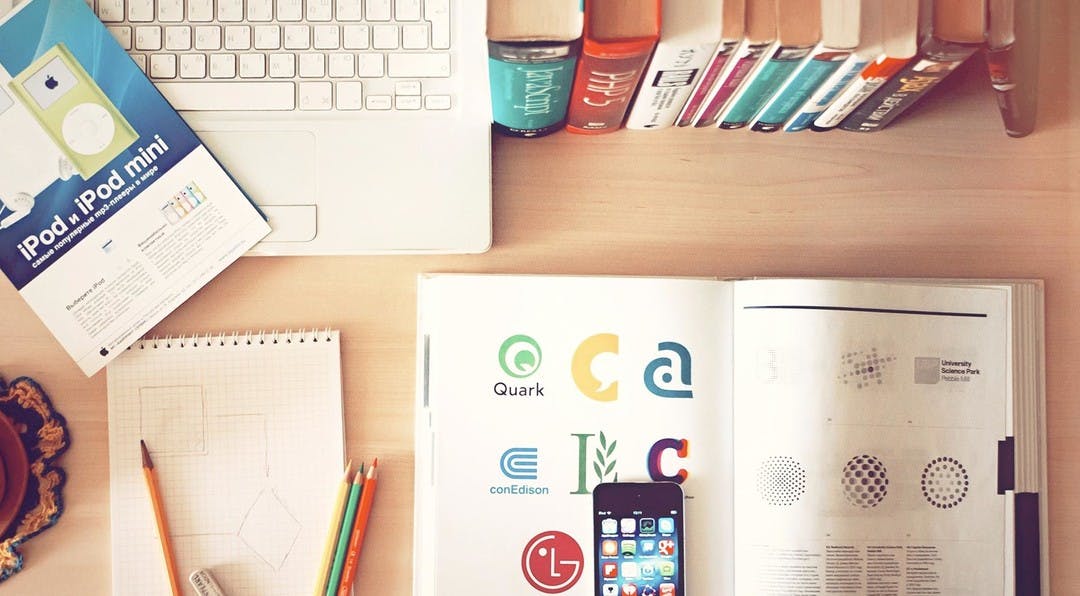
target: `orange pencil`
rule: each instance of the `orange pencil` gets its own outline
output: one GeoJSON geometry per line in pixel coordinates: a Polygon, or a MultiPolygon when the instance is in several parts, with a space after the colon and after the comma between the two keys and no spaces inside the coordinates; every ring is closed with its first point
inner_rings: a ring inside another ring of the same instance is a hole
{"type": "Polygon", "coordinates": [[[375,458],[364,481],[363,491],[351,534],[344,571],[342,575],[337,594],[341,596],[349,596],[357,567],[363,539],[372,505],[377,484],[377,469],[378,459],[375,458]]]}
{"type": "Polygon", "coordinates": [[[169,578],[173,596],[181,596],[183,592],[181,591],[179,576],[176,569],[176,564],[170,540],[166,517],[158,486],[154,466],[144,441],[140,440],[142,455],[142,465],[145,479],[149,490],[169,578]]]}

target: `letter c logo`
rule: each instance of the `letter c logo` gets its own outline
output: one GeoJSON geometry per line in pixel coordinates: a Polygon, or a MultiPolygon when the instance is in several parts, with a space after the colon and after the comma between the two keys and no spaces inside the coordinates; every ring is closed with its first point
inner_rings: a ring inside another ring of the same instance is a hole
{"type": "Polygon", "coordinates": [[[606,381],[597,379],[593,373],[592,366],[595,359],[602,354],[618,354],[618,335],[606,334],[596,334],[584,340],[577,348],[572,358],[571,371],[573,379],[577,387],[585,396],[598,401],[613,401],[617,399],[617,381],[606,381]]]}
{"type": "Polygon", "coordinates": [[[673,475],[665,475],[661,469],[661,461],[664,451],[674,450],[679,458],[686,458],[689,450],[689,441],[685,439],[664,438],[656,442],[649,451],[647,465],[649,475],[653,481],[669,481],[681,484],[686,480],[689,474],[687,470],[681,468],[673,475]]]}

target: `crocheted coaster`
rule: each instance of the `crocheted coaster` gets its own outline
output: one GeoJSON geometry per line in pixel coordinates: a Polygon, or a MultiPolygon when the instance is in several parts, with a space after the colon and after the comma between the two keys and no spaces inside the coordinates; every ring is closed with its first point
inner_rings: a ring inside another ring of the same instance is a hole
{"type": "Polygon", "coordinates": [[[22,569],[24,556],[17,549],[22,543],[55,524],[63,511],[61,491],[66,478],[64,470],[55,464],[55,460],[67,449],[70,439],[65,420],[53,407],[52,403],[36,381],[27,377],[18,377],[8,385],[0,378],[0,413],[9,419],[18,433],[29,462],[29,476],[21,506],[14,520],[0,536],[0,582],[22,569]]]}

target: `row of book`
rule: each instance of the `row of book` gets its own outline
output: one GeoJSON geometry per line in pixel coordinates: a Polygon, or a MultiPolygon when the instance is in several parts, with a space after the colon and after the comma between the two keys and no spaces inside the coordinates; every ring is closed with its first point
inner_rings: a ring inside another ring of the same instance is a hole
{"type": "Polygon", "coordinates": [[[487,31],[494,126],[505,135],[528,137],[541,136],[564,128],[573,133],[596,134],[621,129],[658,129],[676,126],[743,128],[764,132],[839,129],[862,132],[880,131],[976,52],[984,53],[1007,135],[1021,137],[1034,130],[1038,60],[1038,0],[528,0],[489,0],[487,31]]]}

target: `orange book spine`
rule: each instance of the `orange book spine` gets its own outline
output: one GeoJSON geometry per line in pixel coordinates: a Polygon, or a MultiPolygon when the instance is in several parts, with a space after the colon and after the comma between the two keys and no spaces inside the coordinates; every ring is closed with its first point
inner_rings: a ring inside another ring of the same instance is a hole
{"type": "MultiPolygon", "coordinates": [[[[621,39],[599,39],[594,36],[590,24],[592,16],[591,3],[585,2],[585,24],[582,49],[572,89],[567,118],[567,130],[574,133],[593,134],[611,132],[620,128],[651,55],[659,38],[659,27],[654,35],[621,39]]],[[[656,24],[660,23],[660,1],[656,0],[656,24]]]]}

